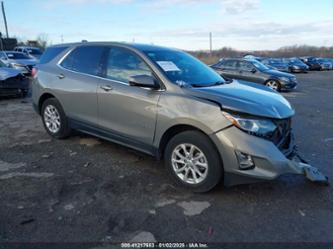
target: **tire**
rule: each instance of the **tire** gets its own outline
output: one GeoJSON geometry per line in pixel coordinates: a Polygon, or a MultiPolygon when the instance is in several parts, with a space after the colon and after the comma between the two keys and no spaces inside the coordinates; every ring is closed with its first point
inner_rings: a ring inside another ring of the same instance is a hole
{"type": "Polygon", "coordinates": [[[281,91],[281,84],[276,80],[271,79],[267,81],[266,81],[265,85],[270,88],[279,92],[281,91]]]}
{"type": "Polygon", "coordinates": [[[26,98],[28,95],[28,90],[22,89],[21,92],[22,92],[21,95],[22,98],[26,98]]]}
{"type": "Polygon", "coordinates": [[[62,139],[66,138],[70,135],[71,131],[70,127],[69,126],[68,120],[62,107],[58,100],[54,98],[48,98],[50,99],[46,99],[42,105],[41,111],[41,115],[44,127],[46,129],[47,133],[53,137],[58,139],[62,139]]]}
{"type": "Polygon", "coordinates": [[[220,181],[223,174],[223,166],[218,152],[211,140],[204,134],[198,131],[185,131],[178,134],[171,138],[166,147],[164,160],[166,168],[169,174],[178,186],[184,187],[194,192],[202,193],[210,190],[216,186],[220,181]],[[179,157],[180,154],[185,156],[184,145],[188,153],[193,147],[192,158],[189,154],[187,159],[179,157]],[[176,169],[183,169],[183,170],[176,173],[176,169]],[[187,173],[187,180],[184,178],[187,173]],[[206,163],[206,167],[202,166],[206,163]]]}

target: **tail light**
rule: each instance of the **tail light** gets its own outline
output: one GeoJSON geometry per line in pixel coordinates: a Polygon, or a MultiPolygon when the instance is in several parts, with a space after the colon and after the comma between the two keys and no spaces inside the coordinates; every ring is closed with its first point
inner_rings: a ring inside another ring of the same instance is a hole
{"type": "Polygon", "coordinates": [[[31,71],[31,76],[34,78],[36,78],[38,71],[39,70],[35,67],[33,67],[31,71]]]}

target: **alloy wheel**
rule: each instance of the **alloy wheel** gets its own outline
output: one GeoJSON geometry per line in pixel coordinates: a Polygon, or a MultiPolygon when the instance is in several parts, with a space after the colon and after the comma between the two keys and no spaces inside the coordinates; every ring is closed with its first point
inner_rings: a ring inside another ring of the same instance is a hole
{"type": "Polygon", "coordinates": [[[173,150],[171,160],[173,169],[175,174],[184,182],[190,184],[198,184],[204,181],[208,174],[208,163],[207,159],[205,155],[199,148],[192,144],[185,143],[179,145],[173,150]]]}
{"type": "Polygon", "coordinates": [[[275,80],[271,80],[267,82],[266,85],[267,86],[274,90],[278,91],[279,90],[279,86],[278,82],[274,81],[275,80]]]}
{"type": "Polygon", "coordinates": [[[43,113],[45,125],[50,132],[52,133],[56,133],[60,130],[61,126],[61,121],[59,113],[55,106],[51,105],[47,105],[44,110],[44,115],[43,113]]]}

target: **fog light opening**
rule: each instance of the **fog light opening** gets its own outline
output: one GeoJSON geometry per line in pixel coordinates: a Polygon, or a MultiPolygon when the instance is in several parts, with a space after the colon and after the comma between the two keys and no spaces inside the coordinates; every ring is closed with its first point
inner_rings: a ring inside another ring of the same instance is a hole
{"type": "Polygon", "coordinates": [[[246,170],[254,168],[255,166],[254,162],[251,156],[251,155],[238,151],[236,151],[236,155],[238,160],[240,170],[246,170]]]}

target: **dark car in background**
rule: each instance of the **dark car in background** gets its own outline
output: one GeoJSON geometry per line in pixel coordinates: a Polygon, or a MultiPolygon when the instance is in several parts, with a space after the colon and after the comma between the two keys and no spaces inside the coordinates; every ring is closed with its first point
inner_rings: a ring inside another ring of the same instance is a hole
{"type": "Polygon", "coordinates": [[[22,74],[20,70],[15,69],[7,67],[4,63],[0,61],[0,97],[16,96],[20,96],[24,97],[28,94],[29,88],[29,80],[22,74]]]}
{"type": "Polygon", "coordinates": [[[15,69],[20,70],[23,74],[27,75],[31,75],[32,69],[38,62],[38,60],[27,55],[21,52],[11,51],[1,51],[0,54],[0,60],[8,66],[15,69]]]}
{"type": "Polygon", "coordinates": [[[305,64],[309,66],[309,70],[315,70],[319,71],[322,70],[322,67],[320,63],[318,62],[316,57],[300,57],[300,60],[305,63],[305,64]]]}
{"type": "Polygon", "coordinates": [[[318,58],[316,59],[319,64],[320,64],[321,68],[321,70],[331,70],[333,69],[333,65],[332,63],[329,59],[323,58],[318,58]]]}
{"type": "Polygon", "coordinates": [[[293,57],[291,58],[287,58],[283,59],[287,64],[288,62],[289,72],[298,73],[304,73],[308,72],[309,68],[309,66],[307,65],[298,58],[297,57],[293,57]]]}
{"type": "Polygon", "coordinates": [[[282,72],[275,70],[269,68],[260,62],[256,60],[246,59],[225,59],[211,66],[215,70],[219,73],[224,77],[230,79],[235,79],[257,83],[265,85],[277,91],[294,89],[297,85],[297,80],[295,76],[291,74],[282,72]]]}
{"type": "Polygon", "coordinates": [[[289,72],[289,64],[283,61],[282,59],[278,58],[264,58],[266,59],[262,59],[261,62],[262,63],[267,66],[270,67],[275,68],[277,70],[284,72],[289,72]]]}

